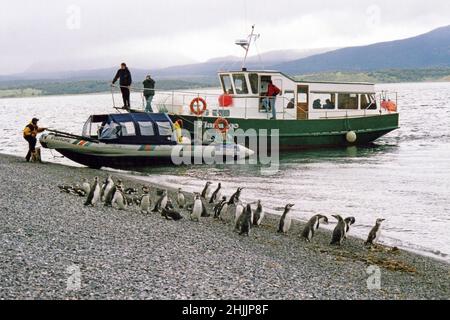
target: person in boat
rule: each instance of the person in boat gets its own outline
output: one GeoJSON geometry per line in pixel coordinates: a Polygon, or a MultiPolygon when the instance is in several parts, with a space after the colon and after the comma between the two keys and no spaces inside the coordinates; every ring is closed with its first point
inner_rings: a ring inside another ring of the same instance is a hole
{"type": "Polygon", "coordinates": [[[40,128],[38,127],[38,123],[39,119],[35,118],[33,118],[31,122],[25,127],[23,131],[23,135],[24,139],[28,142],[29,146],[29,149],[27,154],[25,158],[28,163],[30,160],[32,155],[36,153],[37,134],[45,131],[48,128],[40,128]]]}
{"type": "Polygon", "coordinates": [[[320,99],[316,99],[313,103],[313,109],[322,109],[322,104],[320,99]]]}
{"type": "Polygon", "coordinates": [[[330,99],[326,99],[326,103],[327,104],[323,105],[323,109],[325,109],[330,110],[335,109],[335,105],[333,103],[330,99]]]}
{"type": "Polygon", "coordinates": [[[130,87],[132,83],[132,78],[131,73],[126,64],[122,63],[120,68],[117,72],[112,82],[112,86],[113,85],[119,80],[120,89],[121,91],[124,105],[123,108],[128,110],[131,108],[130,105],[130,87]]]}
{"type": "Polygon", "coordinates": [[[268,89],[266,95],[267,98],[265,99],[266,103],[266,110],[269,111],[269,105],[272,111],[272,119],[276,121],[276,109],[275,105],[276,101],[276,97],[280,94],[281,94],[281,90],[277,87],[274,85],[272,80],[269,80],[268,87],[268,89]]]}
{"type": "Polygon", "coordinates": [[[153,113],[153,110],[151,105],[153,98],[155,94],[155,82],[151,77],[149,74],[143,82],[144,90],[144,96],[146,100],[146,105],[145,112],[153,113]]]}

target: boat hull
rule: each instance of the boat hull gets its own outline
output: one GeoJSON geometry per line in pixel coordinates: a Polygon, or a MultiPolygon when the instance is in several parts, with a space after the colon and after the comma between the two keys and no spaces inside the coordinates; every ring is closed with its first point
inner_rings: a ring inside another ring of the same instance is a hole
{"type": "MultiPolygon", "coordinates": [[[[258,136],[264,128],[270,133],[271,130],[279,130],[279,136],[280,150],[285,151],[304,149],[327,147],[344,147],[356,145],[366,145],[371,143],[383,136],[399,128],[399,114],[397,113],[351,118],[309,120],[276,120],[254,119],[227,118],[227,120],[234,129],[241,129],[245,131],[252,129],[256,129],[258,136]],[[347,141],[346,134],[351,131],[355,132],[357,137],[356,141],[352,143],[347,141]]],[[[188,130],[193,134],[194,130],[194,121],[202,121],[202,125],[204,129],[213,128],[213,124],[218,119],[215,117],[208,117],[198,118],[194,116],[188,116],[170,115],[172,121],[183,120],[184,128],[188,130]]]]}

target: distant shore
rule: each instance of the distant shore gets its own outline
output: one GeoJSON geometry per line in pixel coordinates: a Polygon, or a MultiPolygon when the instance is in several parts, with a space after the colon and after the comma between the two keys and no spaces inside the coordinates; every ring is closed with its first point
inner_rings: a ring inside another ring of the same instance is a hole
{"type": "MultiPolygon", "coordinates": [[[[106,171],[64,166],[50,163],[40,164],[26,163],[22,158],[0,154],[1,213],[0,232],[0,299],[296,299],[450,299],[450,265],[436,260],[400,250],[383,247],[371,250],[364,247],[361,239],[349,238],[341,248],[329,247],[330,231],[320,229],[312,244],[307,244],[298,237],[304,224],[295,222],[288,236],[277,235],[276,228],[279,217],[269,215],[261,228],[253,229],[249,238],[233,233],[232,224],[215,221],[211,218],[203,218],[199,223],[191,222],[186,212],[181,212],[186,218],[178,222],[166,220],[157,214],[143,215],[136,209],[121,211],[100,206],[92,208],[83,206],[83,198],[59,192],[57,185],[80,183],[83,178],[106,177],[106,171]],[[381,289],[368,289],[367,280],[378,267],[381,272],[381,289]],[[80,276],[80,287],[69,286],[75,273],[80,276]]],[[[141,187],[142,181],[122,176],[126,187],[141,187]]],[[[155,201],[157,186],[152,186],[152,194],[155,201]]],[[[174,200],[174,190],[169,190],[170,195],[174,200]]],[[[185,194],[191,200],[193,195],[185,194]]]]}

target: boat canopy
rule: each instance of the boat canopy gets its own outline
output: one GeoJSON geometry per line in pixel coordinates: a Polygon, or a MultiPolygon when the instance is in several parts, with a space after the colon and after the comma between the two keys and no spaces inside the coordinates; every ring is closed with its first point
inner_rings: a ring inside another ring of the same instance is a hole
{"type": "Polygon", "coordinates": [[[96,139],[104,143],[125,144],[142,144],[175,145],[176,141],[173,136],[173,125],[170,119],[166,114],[160,113],[125,113],[121,114],[91,115],[83,127],[83,136],[96,139]]]}

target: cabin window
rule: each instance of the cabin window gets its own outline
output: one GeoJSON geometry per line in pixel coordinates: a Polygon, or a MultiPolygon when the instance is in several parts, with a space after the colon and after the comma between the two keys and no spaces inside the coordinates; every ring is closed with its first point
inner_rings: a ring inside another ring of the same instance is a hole
{"type": "Polygon", "coordinates": [[[140,132],[142,136],[154,136],[155,134],[153,124],[152,122],[138,122],[139,128],[140,128],[140,132]]]}
{"type": "Polygon", "coordinates": [[[375,96],[372,94],[362,94],[361,97],[361,109],[364,110],[376,110],[377,108],[377,106],[375,100],[375,96]]]}
{"type": "Polygon", "coordinates": [[[234,76],[233,74],[234,85],[236,92],[236,94],[248,94],[248,89],[245,76],[244,74],[235,74],[234,76]]]}
{"type": "Polygon", "coordinates": [[[249,73],[249,78],[251,89],[253,94],[259,94],[258,88],[259,86],[259,79],[258,74],[252,73],[250,75],[249,73]]]}
{"type": "Polygon", "coordinates": [[[345,110],[357,110],[358,108],[358,94],[344,94],[340,93],[339,95],[338,102],[338,109],[345,110]]]}
{"type": "Polygon", "coordinates": [[[232,86],[231,77],[228,75],[222,75],[221,78],[222,85],[224,92],[225,93],[230,94],[234,94],[233,88],[232,86]]]}
{"type": "Polygon", "coordinates": [[[317,110],[318,109],[331,110],[335,109],[336,104],[335,101],[335,94],[333,93],[312,93],[313,109],[317,110]]]}
{"type": "Polygon", "coordinates": [[[284,100],[286,104],[286,109],[295,109],[295,92],[293,91],[285,91],[284,94],[284,100]]]}
{"type": "Polygon", "coordinates": [[[135,127],[133,122],[120,122],[120,126],[121,136],[135,136],[136,134],[135,127]]]}
{"type": "Polygon", "coordinates": [[[170,122],[165,121],[163,122],[156,122],[159,131],[159,135],[164,136],[171,136],[172,134],[172,127],[170,123],[170,122]]]}

